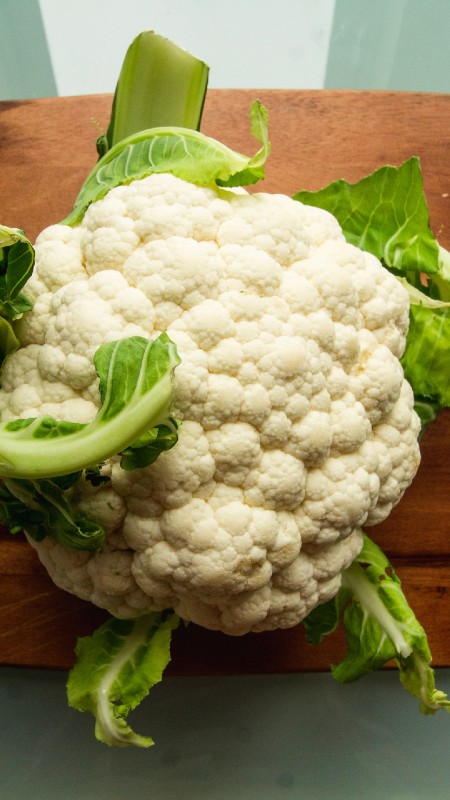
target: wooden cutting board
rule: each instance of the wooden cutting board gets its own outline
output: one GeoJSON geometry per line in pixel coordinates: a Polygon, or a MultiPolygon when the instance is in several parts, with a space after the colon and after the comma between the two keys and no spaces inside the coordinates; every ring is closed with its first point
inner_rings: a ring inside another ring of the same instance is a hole
{"type": "MultiPolygon", "coordinates": [[[[265,182],[256,188],[290,194],[300,189],[316,189],[340,177],[354,182],[385,163],[398,164],[416,154],[421,160],[433,231],[445,247],[450,248],[450,95],[382,92],[210,90],[205,107],[202,131],[249,155],[257,148],[249,133],[248,112],[251,101],[257,97],[269,108],[272,149],[265,182]]],[[[44,226],[60,221],[69,211],[85,176],[96,161],[95,138],[107,126],[112,98],[108,95],[0,102],[0,223],[23,228],[32,240],[44,226]]],[[[422,447],[422,463],[416,480],[390,518],[370,533],[392,559],[411,604],[427,630],[435,665],[450,667],[450,414],[444,413],[425,435],[422,447]]],[[[58,590],[47,577],[34,552],[23,539],[0,534],[0,605],[3,621],[0,634],[0,664],[66,668],[73,664],[76,636],[88,634],[107,616],[101,611],[58,590]]],[[[193,625],[176,633],[170,670],[172,674],[209,674],[283,672],[327,668],[344,654],[343,638],[339,633],[318,648],[307,645],[302,628],[235,638],[202,630],[193,625]]]]}

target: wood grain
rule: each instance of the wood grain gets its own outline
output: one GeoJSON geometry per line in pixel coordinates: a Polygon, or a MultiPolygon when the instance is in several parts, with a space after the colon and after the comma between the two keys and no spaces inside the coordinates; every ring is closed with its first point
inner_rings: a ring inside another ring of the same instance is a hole
{"type": "MultiPolygon", "coordinates": [[[[399,164],[412,155],[420,156],[432,228],[444,246],[450,247],[450,96],[415,93],[323,91],[211,90],[207,95],[202,130],[243,152],[252,153],[257,147],[249,134],[248,111],[251,101],[257,97],[269,108],[272,149],[265,182],[255,190],[292,193],[300,189],[316,189],[341,176],[353,182],[384,163],[399,164]]],[[[95,137],[107,124],[112,96],[101,95],[0,103],[0,152],[2,181],[0,220],[3,224],[20,227],[33,239],[44,226],[59,221],[69,212],[83,179],[96,161],[95,137]]],[[[390,555],[417,615],[427,629],[435,665],[450,666],[450,463],[450,414],[443,414],[424,437],[419,475],[389,519],[370,533],[390,555]]],[[[103,612],[55,588],[24,539],[0,534],[0,607],[4,622],[0,636],[0,663],[67,669],[73,662],[76,636],[89,634],[106,616],[103,612]]],[[[341,634],[317,648],[306,644],[302,628],[233,638],[191,626],[176,633],[170,670],[174,674],[265,673],[325,669],[345,652],[341,634]]]]}

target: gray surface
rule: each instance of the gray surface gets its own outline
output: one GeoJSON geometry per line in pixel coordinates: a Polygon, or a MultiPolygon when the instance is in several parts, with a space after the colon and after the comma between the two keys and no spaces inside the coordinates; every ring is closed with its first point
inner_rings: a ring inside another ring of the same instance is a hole
{"type": "MultiPolygon", "coordinates": [[[[448,800],[450,796],[448,757],[450,750],[450,716],[443,712],[428,718],[419,713],[416,702],[401,688],[396,673],[378,673],[350,686],[338,686],[328,674],[210,678],[165,678],[133,717],[135,729],[153,736],[156,745],[148,750],[114,750],[93,740],[92,717],[66,708],[64,673],[4,668],[0,670],[0,700],[2,711],[0,739],[0,800],[240,800],[448,800]]],[[[439,687],[450,693],[450,669],[437,672],[439,687]]]]}

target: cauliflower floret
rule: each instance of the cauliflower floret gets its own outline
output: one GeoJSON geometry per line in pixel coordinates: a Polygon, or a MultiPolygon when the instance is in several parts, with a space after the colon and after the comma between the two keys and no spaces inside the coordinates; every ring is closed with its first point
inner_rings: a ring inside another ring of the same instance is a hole
{"type": "Polygon", "coordinates": [[[70,490],[70,499],[82,514],[102,524],[108,538],[103,553],[68,551],[49,538],[33,543],[56,584],[120,616],[131,617],[170,607],[187,620],[234,635],[296,625],[310,610],[339,591],[340,575],[362,548],[361,526],[381,522],[399,500],[419,466],[418,421],[399,361],[405,347],[409,302],[405,289],[374,257],[346,243],[337,221],[327,212],[301,204],[282,195],[254,194],[194,186],[170,175],[157,175],[111,190],[105,198],[90,205],[79,227],[51,226],[38,238],[36,270],[30,286],[36,305],[19,326],[23,347],[5,362],[0,399],[1,419],[49,413],[64,420],[90,421],[99,405],[98,381],[91,361],[99,344],[135,333],[152,338],[167,329],[182,358],[175,372],[172,414],[182,420],[178,444],[147,468],[124,473],[116,456],[102,467],[109,481],[94,487],[82,478],[70,490]]]}
{"type": "Polygon", "coordinates": [[[80,240],[82,233],[81,228],[61,225],[52,225],[42,231],[36,241],[36,262],[35,271],[27,286],[27,292],[32,298],[37,297],[41,294],[41,287],[45,286],[47,290],[53,293],[56,288],[67,286],[72,282],[85,277],[85,273],[80,245],[80,240]]]}

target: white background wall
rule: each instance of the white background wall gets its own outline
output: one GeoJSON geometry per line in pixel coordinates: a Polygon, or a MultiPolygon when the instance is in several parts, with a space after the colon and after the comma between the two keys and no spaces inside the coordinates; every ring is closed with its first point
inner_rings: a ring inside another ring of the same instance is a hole
{"type": "Polygon", "coordinates": [[[126,49],[136,35],[143,30],[151,29],[169,38],[210,65],[210,86],[216,88],[323,88],[324,82],[335,0],[166,0],[159,2],[152,0],[39,0],[59,95],[113,92],[126,49]]]}

